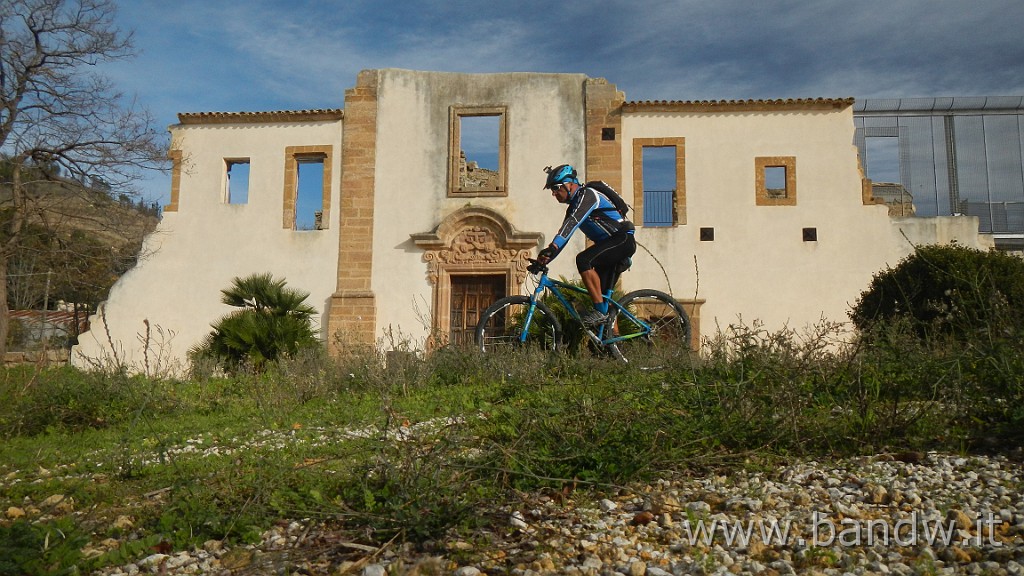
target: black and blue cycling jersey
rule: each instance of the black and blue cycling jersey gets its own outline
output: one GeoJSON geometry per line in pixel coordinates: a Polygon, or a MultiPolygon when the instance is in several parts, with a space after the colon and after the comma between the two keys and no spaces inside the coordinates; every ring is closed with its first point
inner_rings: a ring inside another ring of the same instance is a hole
{"type": "Polygon", "coordinates": [[[560,252],[578,228],[592,241],[599,243],[617,234],[623,233],[634,234],[634,225],[619,213],[611,201],[593,188],[582,186],[569,198],[565,218],[551,244],[560,252]]]}

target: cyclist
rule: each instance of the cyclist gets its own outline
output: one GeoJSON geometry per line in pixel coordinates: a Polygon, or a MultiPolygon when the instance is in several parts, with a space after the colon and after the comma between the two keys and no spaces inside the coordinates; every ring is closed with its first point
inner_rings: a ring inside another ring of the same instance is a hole
{"type": "Polygon", "coordinates": [[[556,258],[578,228],[594,244],[577,254],[576,262],[578,270],[595,308],[581,315],[587,325],[600,325],[608,319],[608,305],[604,300],[604,294],[610,287],[615,278],[617,266],[636,252],[635,226],[619,212],[608,198],[597,190],[581,184],[572,165],[564,164],[554,168],[546,167],[547,176],[544,189],[550,190],[557,202],[568,205],[564,221],[550,244],[539,252],[538,263],[545,264],[556,258]]]}

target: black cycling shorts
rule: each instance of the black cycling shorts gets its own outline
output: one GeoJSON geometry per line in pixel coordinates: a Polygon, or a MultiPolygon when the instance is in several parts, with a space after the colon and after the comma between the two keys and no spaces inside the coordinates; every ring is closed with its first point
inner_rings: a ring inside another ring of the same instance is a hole
{"type": "Polygon", "coordinates": [[[634,235],[629,233],[619,233],[589,247],[578,254],[576,258],[577,267],[580,273],[594,268],[600,277],[602,292],[606,292],[617,279],[616,269],[621,262],[635,253],[636,245],[634,235]]]}

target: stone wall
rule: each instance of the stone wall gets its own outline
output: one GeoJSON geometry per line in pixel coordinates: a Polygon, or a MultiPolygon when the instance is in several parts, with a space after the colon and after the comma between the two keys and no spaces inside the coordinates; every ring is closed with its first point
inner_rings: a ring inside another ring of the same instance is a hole
{"type": "Polygon", "coordinates": [[[69,360],[69,354],[67,350],[60,349],[58,350],[32,351],[25,351],[7,352],[4,358],[4,367],[10,367],[24,365],[62,366],[68,364],[69,360]]]}

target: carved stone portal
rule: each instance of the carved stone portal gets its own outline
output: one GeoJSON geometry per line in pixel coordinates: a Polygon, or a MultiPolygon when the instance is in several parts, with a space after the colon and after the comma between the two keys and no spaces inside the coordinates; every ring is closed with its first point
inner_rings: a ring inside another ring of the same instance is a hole
{"type": "Polygon", "coordinates": [[[528,260],[542,239],[542,234],[516,231],[503,216],[488,208],[467,206],[448,216],[432,231],[410,235],[415,244],[424,250],[423,258],[427,265],[427,277],[433,287],[432,318],[435,344],[445,342],[450,331],[451,293],[451,277],[463,275],[472,276],[504,276],[507,295],[519,294],[527,275],[528,260]]]}

